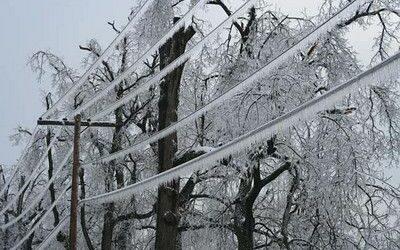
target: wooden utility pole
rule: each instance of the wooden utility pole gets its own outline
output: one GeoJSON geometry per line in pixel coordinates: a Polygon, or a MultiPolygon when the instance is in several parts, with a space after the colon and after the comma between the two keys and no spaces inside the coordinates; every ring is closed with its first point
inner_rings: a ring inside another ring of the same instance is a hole
{"type": "Polygon", "coordinates": [[[45,120],[39,119],[37,123],[38,125],[55,126],[74,126],[73,153],[72,179],[71,186],[71,195],[70,218],[70,226],[69,230],[70,242],[70,250],[77,250],[77,229],[78,207],[78,186],[80,162],[80,142],[81,126],[92,127],[116,127],[115,123],[105,122],[100,122],[82,121],[80,113],[74,117],[74,121],[69,121],[66,119],[61,120],[63,121],[45,120]]]}
{"type": "Polygon", "coordinates": [[[70,250],[77,250],[77,220],[78,214],[77,216],[78,206],[78,178],[80,163],[80,149],[79,151],[80,145],[81,119],[81,115],[78,114],[75,118],[74,131],[74,139],[73,158],[72,177],[71,192],[70,225],[70,250]]]}

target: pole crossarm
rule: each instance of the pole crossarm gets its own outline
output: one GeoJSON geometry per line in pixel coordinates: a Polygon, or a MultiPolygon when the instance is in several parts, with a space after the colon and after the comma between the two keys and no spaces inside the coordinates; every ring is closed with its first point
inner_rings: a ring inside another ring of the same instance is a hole
{"type": "MultiPolygon", "coordinates": [[[[73,121],[68,121],[67,119],[59,120],[44,120],[40,118],[39,118],[37,122],[38,125],[43,126],[41,125],[54,126],[75,126],[75,122],[73,121]]],[[[82,127],[116,127],[116,124],[111,122],[103,122],[99,121],[93,122],[90,120],[86,120],[88,121],[82,121],[81,124],[82,127]]]]}

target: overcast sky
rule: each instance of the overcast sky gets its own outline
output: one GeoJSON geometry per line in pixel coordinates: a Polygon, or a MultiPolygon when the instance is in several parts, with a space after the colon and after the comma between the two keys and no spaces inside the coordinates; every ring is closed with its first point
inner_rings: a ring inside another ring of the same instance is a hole
{"type": "MultiPolygon", "coordinates": [[[[91,38],[96,38],[104,48],[114,38],[115,34],[105,22],[115,20],[118,24],[125,25],[133,0],[2,0],[2,5],[0,9],[0,28],[1,32],[0,47],[0,79],[1,83],[0,100],[0,164],[12,165],[19,156],[20,148],[13,147],[9,140],[9,136],[18,124],[33,128],[39,115],[44,111],[41,101],[44,94],[36,78],[27,65],[28,58],[37,50],[48,50],[62,57],[67,64],[75,68],[79,67],[83,53],[76,48],[91,38]]],[[[371,55],[372,35],[374,30],[353,29],[351,43],[360,54],[363,61],[367,62],[371,55]]],[[[304,10],[311,14],[315,13],[317,5],[315,0],[287,0],[283,1],[273,0],[274,8],[279,8],[291,15],[295,15],[304,10]]]]}
{"type": "Polygon", "coordinates": [[[13,164],[18,157],[19,149],[11,146],[8,138],[18,124],[33,128],[38,117],[44,110],[41,102],[43,94],[36,78],[27,65],[28,58],[37,50],[49,50],[60,56],[70,65],[77,67],[83,54],[77,49],[79,45],[92,38],[97,38],[104,47],[116,36],[105,22],[115,20],[122,25],[126,23],[132,0],[1,0],[0,17],[0,28],[1,32],[0,47],[0,81],[1,85],[0,98],[0,164],[13,164]]]}

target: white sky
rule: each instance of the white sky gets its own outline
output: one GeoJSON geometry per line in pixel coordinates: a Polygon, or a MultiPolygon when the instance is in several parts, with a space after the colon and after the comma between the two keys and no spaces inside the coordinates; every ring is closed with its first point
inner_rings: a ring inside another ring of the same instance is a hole
{"type": "MultiPolygon", "coordinates": [[[[40,84],[37,83],[36,75],[31,72],[30,68],[26,65],[29,57],[37,50],[49,50],[62,57],[71,67],[78,68],[83,53],[77,49],[78,45],[92,38],[98,39],[103,48],[114,38],[115,34],[105,22],[115,20],[117,24],[124,25],[131,6],[134,0],[38,0],[2,0],[0,11],[0,29],[2,33],[0,41],[0,75],[1,79],[0,104],[0,112],[1,116],[0,125],[0,164],[9,165],[15,163],[21,149],[12,146],[8,139],[14,128],[19,124],[33,128],[39,115],[44,111],[41,103],[43,95],[40,84]]],[[[273,8],[280,9],[290,15],[297,15],[305,10],[309,14],[315,14],[320,0],[271,0],[273,8]]],[[[372,35],[376,34],[374,29],[366,31],[355,27],[349,40],[358,53],[363,62],[368,62],[371,56],[372,35]]]]}

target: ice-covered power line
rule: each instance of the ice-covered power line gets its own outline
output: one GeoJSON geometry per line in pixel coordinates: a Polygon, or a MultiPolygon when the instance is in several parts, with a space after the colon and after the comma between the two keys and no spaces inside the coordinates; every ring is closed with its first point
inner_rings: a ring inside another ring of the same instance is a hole
{"type": "MultiPolygon", "coordinates": [[[[359,0],[350,4],[345,7],[335,15],[320,26],[303,39],[298,43],[296,48],[290,49],[276,58],[273,62],[276,64],[275,67],[283,63],[290,55],[293,56],[297,49],[301,49],[301,46],[305,46],[310,43],[314,41],[323,34],[329,31],[339,23],[346,17],[347,17],[359,8],[363,4],[365,3],[365,0],[359,0]]],[[[223,22],[231,21],[242,13],[242,11],[252,4],[253,4],[253,0],[251,0],[246,3],[227,19],[223,22]]],[[[246,81],[249,83],[253,82],[256,78],[261,76],[266,72],[258,72],[252,76],[246,81]]],[[[244,85],[238,85],[225,96],[228,96],[236,91],[241,89],[244,85]]],[[[123,152],[122,152],[111,155],[107,160],[113,157],[120,157],[123,152]]],[[[101,117],[104,113],[103,112],[93,117],[96,118],[101,117]]],[[[212,107],[215,103],[219,103],[216,101],[207,107],[212,107]]],[[[67,154],[64,159],[68,159],[71,154],[67,154]]],[[[179,58],[172,63],[172,64],[176,63],[181,58],[179,58]]],[[[5,207],[9,208],[13,204],[9,204],[5,207]]],[[[166,70],[169,69],[170,70],[174,67],[167,67],[166,70]]],[[[221,23],[214,31],[219,27],[223,26],[221,23]]],[[[148,89],[147,87],[143,87],[142,90],[148,89]]],[[[119,101],[127,100],[123,98],[119,101]]],[[[159,136],[163,135],[161,132],[159,136]]],[[[0,213],[4,212],[5,210],[1,212],[0,213]]]]}
{"type": "Polygon", "coordinates": [[[344,83],[337,86],[323,95],[309,101],[287,113],[228,143],[210,152],[181,165],[129,186],[107,193],[102,194],[82,200],[80,204],[91,203],[107,203],[128,198],[147,189],[156,188],[160,185],[164,184],[180,177],[189,175],[196,171],[208,169],[216,164],[221,160],[231,155],[242,151],[269,138],[274,135],[285,130],[299,122],[316,116],[318,112],[326,110],[355,90],[361,87],[364,87],[370,84],[393,79],[400,76],[400,53],[398,53],[387,60],[344,83]]]}
{"type": "Polygon", "coordinates": [[[140,8],[138,12],[132,17],[128,23],[123,29],[109,45],[103,52],[89,68],[80,78],[77,83],[73,84],[75,85],[69,89],[66,94],[59,99],[53,106],[44,113],[41,117],[47,118],[52,115],[57,108],[61,105],[65,103],[87,80],[90,75],[98,68],[106,57],[110,55],[115,46],[124,38],[136,22],[139,21],[142,16],[151,6],[154,0],[147,0],[140,8]]]}
{"type": "MultiPolygon", "coordinates": [[[[106,163],[141,149],[150,144],[156,142],[161,139],[193,121],[205,113],[218,106],[255,82],[261,79],[277,68],[289,59],[296,55],[297,52],[303,50],[307,46],[315,42],[317,39],[330,31],[346,18],[353,14],[365,1],[356,1],[349,5],[327,20],[304,37],[295,44],[271,60],[267,65],[253,73],[245,80],[239,83],[198,110],[166,128],[153,135],[149,138],[134,145],[128,148],[101,158],[90,163],[84,163],[83,166],[92,165],[98,163],[106,163]]],[[[98,117],[109,112],[114,108],[134,97],[139,92],[136,91],[121,99],[119,101],[100,113],[98,117]]],[[[146,83],[140,90],[145,91],[150,85],[146,83]]],[[[154,82],[150,80],[152,84],[154,82]]]]}
{"type": "MultiPolygon", "coordinates": [[[[269,64],[251,76],[243,82],[240,83],[229,91],[219,99],[215,100],[211,103],[187,118],[182,124],[190,121],[199,115],[216,106],[222,101],[227,99],[248,85],[252,83],[285,62],[289,58],[295,55],[298,50],[303,48],[309,44],[315,42],[319,37],[328,32],[345,18],[351,15],[355,11],[366,1],[364,0],[360,0],[348,5],[313,31],[299,42],[277,57],[269,64]]],[[[107,162],[111,160],[125,155],[128,150],[135,150],[139,147],[135,144],[132,148],[116,153],[101,159],[102,162],[107,162]]],[[[171,127],[155,135],[151,141],[162,138],[175,129],[171,127]]],[[[240,13],[249,5],[242,5],[243,8],[238,9],[236,13],[240,13]]],[[[102,116],[103,112],[94,116],[94,120],[102,116]]],[[[66,158],[71,156],[68,153],[66,158]]],[[[236,17],[234,13],[231,17],[236,17]]],[[[225,20],[235,20],[229,18],[225,20]]],[[[147,85],[144,89],[143,90],[147,89],[147,85]]],[[[176,127],[181,125],[176,124],[176,127]]],[[[251,1],[247,2],[251,4],[251,1]]],[[[145,144],[140,144],[141,146],[145,144]]]]}

